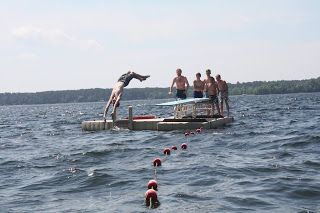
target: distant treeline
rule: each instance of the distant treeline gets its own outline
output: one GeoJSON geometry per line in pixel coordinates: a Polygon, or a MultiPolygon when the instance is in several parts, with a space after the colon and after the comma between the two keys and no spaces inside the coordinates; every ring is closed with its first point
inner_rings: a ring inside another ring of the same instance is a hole
{"type": "Polygon", "coordinates": [[[300,93],[316,92],[320,92],[320,77],[319,77],[315,79],[301,80],[281,81],[268,81],[270,82],[262,81],[257,81],[245,83],[229,84],[229,93],[233,95],[250,94],[254,95],[277,94],[300,93]]]}
{"type": "MultiPolygon", "coordinates": [[[[51,91],[31,93],[0,93],[0,105],[11,105],[34,104],[42,104],[65,103],[88,102],[106,101],[111,93],[111,89],[106,89],[97,88],[93,89],[68,90],[58,91],[51,91]]],[[[251,94],[255,95],[274,94],[299,93],[316,92],[320,92],[320,76],[316,79],[284,81],[259,81],[244,83],[229,84],[229,94],[232,95],[251,94]]],[[[168,93],[168,88],[126,88],[123,97],[124,100],[154,99],[160,99],[169,98],[168,93]]],[[[188,96],[192,97],[192,92],[190,89],[188,96]]]]}

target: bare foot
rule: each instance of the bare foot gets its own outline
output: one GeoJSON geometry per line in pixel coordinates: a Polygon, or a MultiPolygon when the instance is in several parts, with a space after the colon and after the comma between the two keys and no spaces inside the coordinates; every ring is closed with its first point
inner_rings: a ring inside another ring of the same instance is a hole
{"type": "Polygon", "coordinates": [[[140,80],[141,81],[143,81],[150,77],[150,75],[145,75],[147,76],[143,76],[140,80]]]}

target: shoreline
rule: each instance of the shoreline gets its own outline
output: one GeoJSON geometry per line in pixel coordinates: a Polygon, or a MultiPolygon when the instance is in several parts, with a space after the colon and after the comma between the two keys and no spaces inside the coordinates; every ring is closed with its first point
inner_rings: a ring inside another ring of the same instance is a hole
{"type": "MultiPolygon", "coordinates": [[[[46,104],[69,103],[98,102],[103,102],[107,100],[112,89],[93,88],[91,89],[65,90],[49,91],[29,93],[0,93],[0,106],[7,105],[25,105],[46,104]]],[[[320,76],[319,78],[304,80],[280,81],[260,81],[232,84],[228,83],[230,96],[235,95],[257,95],[280,94],[309,93],[320,92],[320,76]]],[[[168,96],[169,87],[147,87],[143,88],[126,88],[123,95],[123,100],[144,100],[163,99],[174,98],[174,95],[168,96]]],[[[192,98],[193,87],[189,87],[187,96],[192,98]]],[[[172,94],[176,94],[174,90],[172,94]]]]}

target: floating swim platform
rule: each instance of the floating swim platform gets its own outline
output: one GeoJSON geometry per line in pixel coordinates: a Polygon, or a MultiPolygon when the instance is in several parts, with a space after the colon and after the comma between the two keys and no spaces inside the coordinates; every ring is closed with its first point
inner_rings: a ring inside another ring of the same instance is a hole
{"type": "Polygon", "coordinates": [[[181,120],[177,119],[171,119],[167,121],[163,118],[150,119],[142,120],[133,120],[131,126],[128,124],[130,123],[128,119],[118,120],[114,122],[114,124],[112,120],[108,120],[82,121],[82,130],[87,131],[94,131],[109,130],[116,126],[120,128],[135,130],[146,130],[163,131],[182,130],[202,128],[207,129],[212,129],[224,126],[234,121],[233,117],[226,117],[222,118],[208,120],[202,119],[193,119],[193,121],[187,121],[184,119],[181,120]]]}
{"type": "Polygon", "coordinates": [[[103,120],[83,121],[81,125],[82,126],[82,130],[87,131],[96,131],[109,130],[114,128],[115,126],[120,128],[140,131],[143,130],[164,131],[181,130],[187,130],[201,128],[208,129],[212,129],[222,127],[233,122],[234,118],[233,117],[213,118],[184,118],[180,119],[170,118],[162,118],[144,119],[132,120],[129,115],[129,119],[121,119],[113,121],[114,120],[103,120]]]}
{"type": "MultiPolygon", "coordinates": [[[[220,115],[199,115],[198,112],[199,108],[204,104],[206,106],[209,99],[207,98],[199,98],[195,99],[188,99],[158,104],[158,106],[175,106],[174,116],[170,118],[158,118],[152,115],[147,115],[133,116],[133,112],[132,106],[129,106],[128,111],[128,117],[125,119],[117,119],[114,116],[112,120],[103,120],[83,121],[81,125],[83,131],[92,131],[109,130],[117,127],[132,130],[145,130],[164,131],[196,129],[198,128],[211,129],[221,127],[233,122],[235,118],[231,117],[224,117],[220,115]],[[189,114],[190,109],[193,113],[189,114]],[[186,106],[191,104],[191,107],[186,106]]],[[[206,113],[207,113],[208,108],[204,108],[206,113]]]]}

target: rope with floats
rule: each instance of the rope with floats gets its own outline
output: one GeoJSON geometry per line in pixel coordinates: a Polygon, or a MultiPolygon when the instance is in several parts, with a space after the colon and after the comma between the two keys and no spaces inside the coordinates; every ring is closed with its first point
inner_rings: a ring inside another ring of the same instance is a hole
{"type": "MultiPolygon", "coordinates": [[[[157,208],[160,204],[157,193],[158,189],[157,174],[157,168],[161,166],[162,164],[166,159],[162,160],[162,159],[158,157],[153,160],[152,164],[154,168],[154,179],[149,180],[147,184],[147,190],[145,193],[145,203],[147,207],[152,208],[157,208]]],[[[188,131],[184,133],[187,143],[183,143],[179,146],[182,150],[186,150],[188,147],[187,142],[188,144],[188,137],[192,135],[195,135],[195,133],[190,131],[188,131]]],[[[166,157],[167,157],[171,155],[171,151],[176,151],[177,147],[173,145],[171,148],[164,148],[163,153],[166,157]]],[[[202,132],[202,128],[198,128],[197,130],[196,128],[196,133],[200,133],[202,132]]]]}

